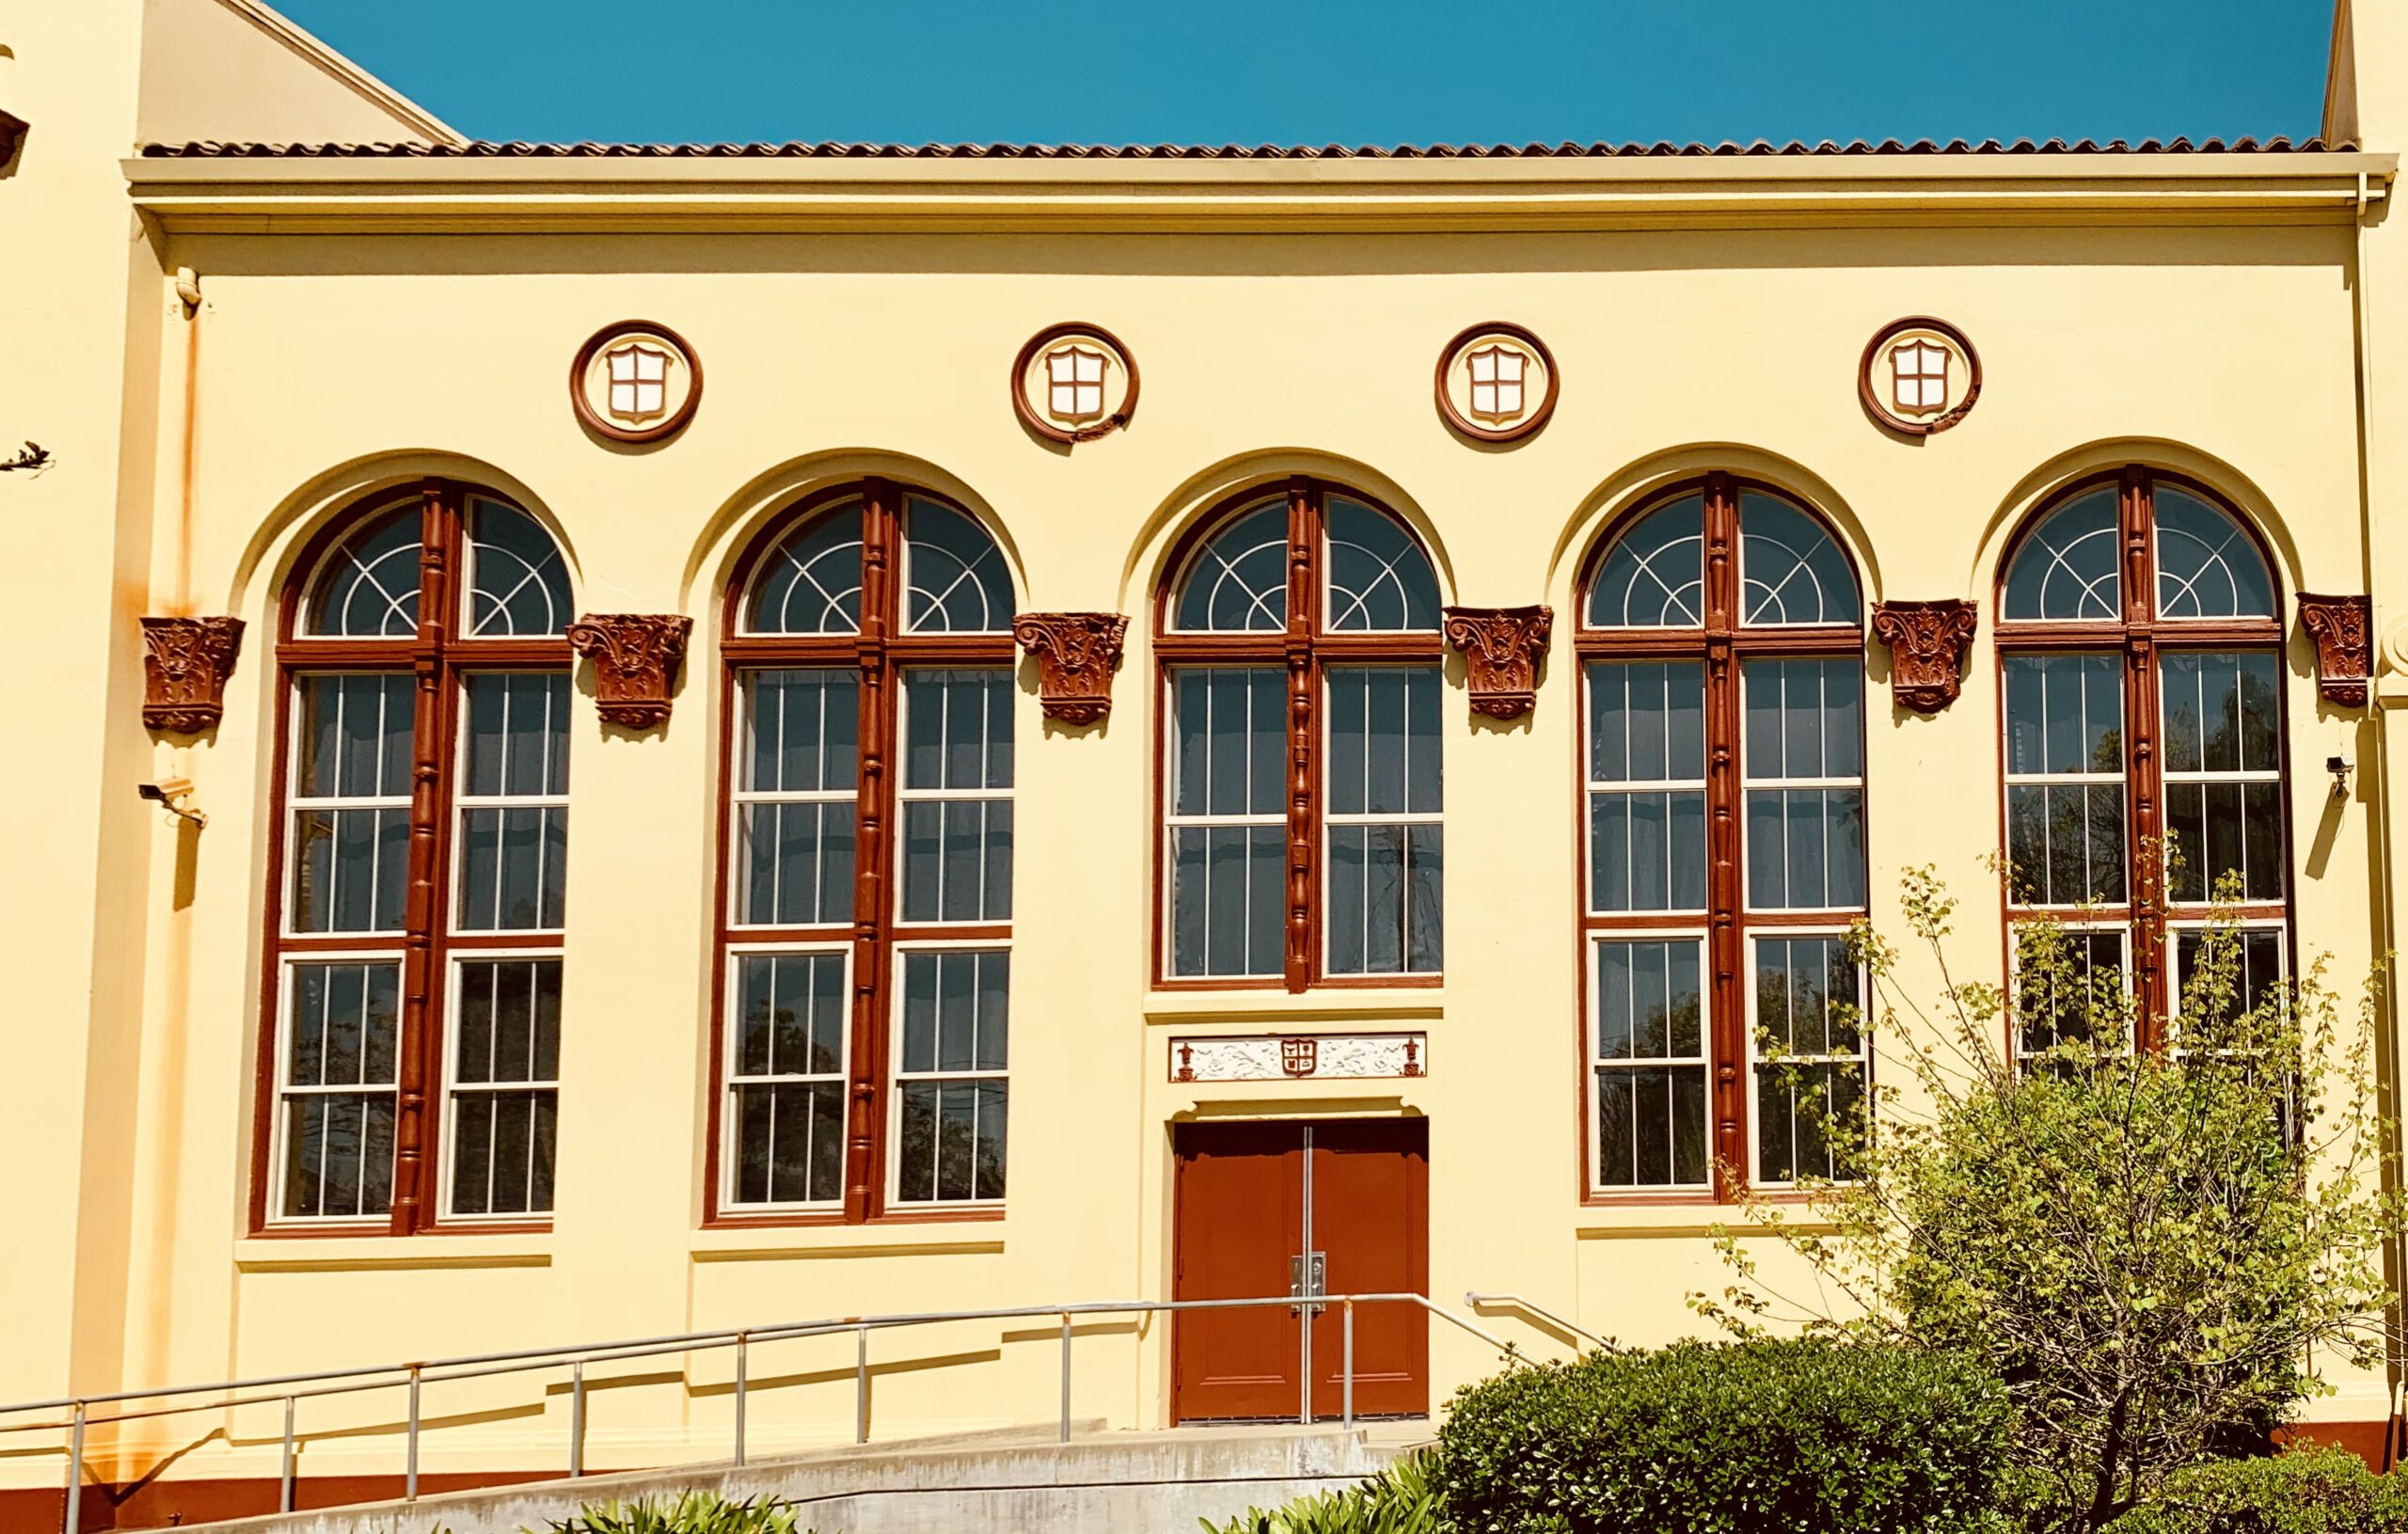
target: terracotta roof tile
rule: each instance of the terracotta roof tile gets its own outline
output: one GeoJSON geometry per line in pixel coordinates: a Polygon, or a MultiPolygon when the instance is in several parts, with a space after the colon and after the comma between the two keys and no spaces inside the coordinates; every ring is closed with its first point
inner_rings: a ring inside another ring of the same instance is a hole
{"type": "Polygon", "coordinates": [[[1652,158],[1666,157],[2280,153],[2353,150],[2353,144],[2243,136],[2231,139],[2043,140],[1865,141],[1676,143],[1378,146],[1283,146],[933,144],[918,145],[825,142],[628,144],[473,141],[455,146],[414,143],[247,143],[203,141],[143,146],[144,157],[277,159],[317,158],[542,159],[639,158],[823,159],[827,158],[1145,160],[1652,158]]]}

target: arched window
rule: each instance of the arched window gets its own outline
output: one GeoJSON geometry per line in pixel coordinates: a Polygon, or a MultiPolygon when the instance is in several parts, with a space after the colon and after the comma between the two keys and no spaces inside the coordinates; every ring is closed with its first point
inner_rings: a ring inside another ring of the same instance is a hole
{"type": "MultiPolygon", "coordinates": [[[[2009,922],[2045,916],[2075,930],[2079,958],[2126,973],[2143,1047],[2158,1043],[2168,1010],[2176,1008],[2220,882],[2229,878],[2240,901],[2240,960],[2247,991],[2259,996],[2284,977],[2289,878],[2284,764],[2282,626],[2277,591],[2266,557],[2244,523],[2201,490],[2140,468],[2076,488],[2040,513],[2016,544],[2000,580],[1998,639],[2004,699],[2009,922]]],[[[2058,1008],[2021,1005],[2012,1045],[2030,1054],[2059,1041],[2058,1008]]]]}
{"type": "Polygon", "coordinates": [[[731,696],[721,905],[721,980],[716,1027],[712,1215],[869,1220],[887,1214],[998,1206],[1006,1187],[1015,706],[1012,585],[1000,549],[975,518],[927,493],[875,480],[805,503],[772,530],[730,593],[725,643],[731,696]]]}
{"type": "Polygon", "coordinates": [[[1843,941],[1848,924],[1865,910],[1862,640],[1860,589],[1848,558],[1819,520],[1776,492],[1715,474],[1627,517],[1595,557],[1584,590],[1576,643],[1584,668],[1585,941],[1590,1185],[1596,1195],[1680,1192],[1731,1198],[1746,1181],[1776,1185],[1835,1170],[1822,1125],[1861,1100],[1869,1059],[1851,1020],[1864,984],[1843,941]],[[1785,1069],[1766,1064],[1766,1037],[1794,1060],[1785,1069]]]}
{"type": "Polygon", "coordinates": [[[369,505],[341,524],[326,552],[304,563],[280,612],[277,817],[269,903],[274,936],[254,1208],[255,1224],[372,1225],[403,1235],[442,1225],[541,1220],[552,1208],[567,812],[571,592],[558,546],[535,518],[489,491],[438,481],[369,505]]]}
{"type": "Polygon", "coordinates": [[[1162,596],[1157,641],[1165,698],[1161,976],[1169,984],[1383,983],[1434,981],[1441,969],[1443,884],[1440,603],[1435,575],[1418,542],[1393,514],[1339,487],[1299,479],[1279,489],[1247,496],[1210,519],[1162,596]]]}

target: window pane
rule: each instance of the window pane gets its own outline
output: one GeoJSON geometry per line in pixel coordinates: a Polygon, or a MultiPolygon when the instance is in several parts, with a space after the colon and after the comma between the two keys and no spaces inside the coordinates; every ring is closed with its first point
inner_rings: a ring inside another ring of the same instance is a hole
{"type": "Polygon", "coordinates": [[[1591,733],[1590,779],[1592,783],[1703,783],[1704,774],[1703,667],[1700,662],[1593,663],[1588,667],[1591,733]]]}
{"type": "Polygon", "coordinates": [[[1174,748],[1172,799],[1174,815],[1230,816],[1285,814],[1285,674],[1275,668],[1194,668],[1176,671],[1173,680],[1177,736],[1174,748]]]}
{"type": "Polygon", "coordinates": [[[470,576],[468,632],[472,637],[523,637],[562,634],[571,619],[572,602],[564,563],[550,535],[531,516],[513,507],[482,498],[470,499],[467,514],[470,576]]]}
{"type": "Polygon", "coordinates": [[[729,1043],[731,1193],[737,1203],[826,1203],[843,1197],[847,1041],[849,1028],[845,954],[816,953],[737,956],[734,1026],[729,1043]]]}
{"type": "Polygon", "coordinates": [[[306,675],[295,684],[302,720],[296,741],[295,796],[307,799],[406,799],[411,790],[413,678],[407,673],[306,675]]]}
{"type": "Polygon", "coordinates": [[[2243,1013],[2281,1000],[2285,977],[2284,934],[2279,929],[2254,927],[2239,929],[2183,929],[2176,932],[2176,1012],[2178,1020],[2196,1025],[2209,1021],[2227,1022],[2243,1013]]]}
{"type": "Polygon", "coordinates": [[[1236,517],[1200,547],[1186,574],[1174,607],[1173,628],[1188,631],[1281,631],[1287,626],[1288,508],[1284,499],[1270,502],[1236,517]]]}
{"type": "Polygon", "coordinates": [[[2012,785],[2008,789],[2009,855],[2014,895],[2019,902],[2043,905],[2119,904],[2125,897],[2124,788],[2119,784],[2012,785]]]}
{"type": "Polygon", "coordinates": [[[2125,769],[2121,727],[2123,700],[2121,667],[2114,656],[2009,656],[2004,662],[2007,695],[2008,771],[2011,776],[2100,774],[2121,776],[2125,769]]]}
{"type": "Polygon", "coordinates": [[[558,1074],[562,960],[555,958],[462,961],[455,969],[458,989],[453,1080],[464,1084],[553,1082],[558,1074]]]}
{"type": "Polygon", "coordinates": [[[1859,973],[1843,939],[1831,935],[1755,940],[1754,991],[1757,1063],[1757,1175],[1766,1181],[1787,1182],[1805,1177],[1830,1178],[1844,1171],[1832,1130],[1848,1131],[1864,1099],[1865,1067],[1861,1061],[1814,1063],[1810,1057],[1861,1054],[1859,973]]]}
{"type": "Polygon", "coordinates": [[[551,1090],[461,1093],[453,1102],[452,1213],[462,1216],[550,1212],[552,1208],[558,1093],[551,1090]]]}
{"type": "Polygon", "coordinates": [[[1705,1182],[1707,1157],[1701,955],[1697,939],[1599,941],[1592,945],[1592,960],[1598,1183],[1608,1186],[1665,1186],[1705,1182]]]}
{"type": "Polygon", "coordinates": [[[1865,904],[1862,794],[1857,789],[1749,790],[1746,795],[1745,835],[1748,849],[1749,904],[1759,909],[1849,909],[1865,904]]]}
{"type": "Polygon", "coordinates": [[[477,673],[467,679],[466,776],[463,791],[469,797],[556,797],[567,793],[567,674],[555,673],[477,673]]]}
{"type": "Polygon", "coordinates": [[[903,806],[903,920],[911,923],[1004,921],[1010,919],[1013,806],[1009,799],[907,800],[903,806]]]}
{"type": "Polygon", "coordinates": [[[914,632],[995,633],[1008,631],[1015,609],[1011,585],[1000,550],[986,530],[971,517],[925,498],[911,497],[906,504],[906,625],[914,632]]]}
{"type": "Polygon", "coordinates": [[[1283,969],[1285,827],[1175,827],[1172,833],[1173,971],[1180,976],[1252,976],[1279,974],[1283,969]]]}
{"type": "Polygon", "coordinates": [[[810,925],[849,923],[853,917],[855,805],[848,801],[749,804],[739,808],[737,831],[745,874],[737,919],[738,924],[763,925],[810,925]]]}
{"type": "Polygon", "coordinates": [[[1856,624],[1860,613],[1857,582],[1845,554],[1820,522],[1776,498],[1744,491],[1740,498],[1742,622],[1748,625],[1856,624]]]}
{"type": "Polygon", "coordinates": [[[1008,954],[1001,950],[911,950],[901,955],[903,998],[896,1185],[898,1197],[907,1202],[999,1199],[1005,1192],[1006,1084],[1001,1074],[1007,1062],[1008,954]]]}
{"type": "Polygon", "coordinates": [[[1007,668],[943,671],[912,670],[904,673],[906,739],[904,789],[1009,789],[1013,779],[1012,675],[1007,668]]]}
{"type": "Polygon", "coordinates": [[[2177,487],[2161,483],[2153,487],[2159,615],[2167,618],[2273,617],[2275,611],[2273,581],[2258,548],[2239,522],[2225,512],[2177,487]]]}
{"type": "Polygon", "coordinates": [[[283,1076],[283,1179],[281,1211],[287,1217],[375,1217],[390,1208],[401,969],[391,962],[313,962],[292,965],[288,972],[283,1076]]]}
{"type": "Polygon", "coordinates": [[[2011,561],[2003,597],[2003,617],[2007,620],[2119,620],[2122,614],[2119,565],[2118,516],[2115,488],[2106,487],[2085,493],[2047,515],[2024,541],[2011,561]]]}
{"type": "Polygon", "coordinates": [[[1328,573],[1327,626],[1334,631],[1435,631],[1439,626],[1439,592],[1430,561],[1403,528],[1386,515],[1352,500],[1333,496],[1326,500],[1328,573]]]}
{"type": "Polygon", "coordinates": [[[2065,1043],[2096,1040],[2105,1047],[2122,1046],[2129,1003],[2124,931],[2053,927],[2037,922],[2018,924],[2015,928],[2015,982],[2011,997],[2016,1042],[2020,1054],[2037,1054],[2065,1043]]]}
{"type": "Polygon", "coordinates": [[[1437,825],[1356,824],[1331,826],[1329,835],[1327,968],[1332,974],[1435,973],[1440,967],[1441,938],[1442,830],[1437,825]]]}
{"type": "Polygon", "coordinates": [[[419,615],[422,512],[415,500],[373,517],[344,542],[327,561],[306,605],[303,631],[311,636],[403,639],[415,638],[419,615]]]}
{"type": "Polygon", "coordinates": [[[1703,498],[1694,493],[1647,514],[1615,539],[1599,563],[1588,595],[1587,621],[1592,627],[1687,627],[1702,625],[1703,609],[1703,498]]]}
{"type": "Polygon", "coordinates": [[[404,921],[407,869],[408,816],[407,809],[347,809],[343,810],[296,810],[293,818],[293,930],[302,933],[358,933],[400,931],[404,921]]]}
{"type": "Polygon", "coordinates": [[[861,626],[862,508],[859,502],[850,502],[812,519],[786,538],[765,561],[755,578],[746,614],[746,632],[776,634],[854,633],[861,626]]]}
{"type": "Polygon", "coordinates": [[[461,928],[467,931],[556,929],[562,925],[567,810],[556,807],[468,808],[462,814],[461,928]]]}
{"type": "Polygon", "coordinates": [[[852,792],[857,779],[859,673],[853,671],[816,670],[753,672],[743,674],[745,769],[741,788],[772,793],[852,792]]]}

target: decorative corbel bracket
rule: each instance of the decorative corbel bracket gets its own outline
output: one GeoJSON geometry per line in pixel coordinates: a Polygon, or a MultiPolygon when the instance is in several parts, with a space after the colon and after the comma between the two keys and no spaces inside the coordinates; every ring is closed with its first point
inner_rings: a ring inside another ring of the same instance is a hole
{"type": "Polygon", "coordinates": [[[2320,693],[2325,701],[2339,707],[2363,708],[2368,703],[2373,664],[2370,597],[2360,595],[2318,595],[2301,592],[2297,598],[2302,626],[2316,645],[2320,693]]]}
{"type": "Polygon", "coordinates": [[[1872,612],[1872,633],[1891,649],[1893,690],[1896,704],[1927,716],[1941,712],[1960,695],[1960,671],[1978,627],[1978,604],[1965,599],[1877,602],[1872,612]]]}
{"type": "Polygon", "coordinates": [[[145,696],[142,710],[143,723],[151,730],[196,735],[215,727],[222,720],[224,685],[233,671],[240,650],[244,621],[230,616],[206,617],[142,617],[140,623],[144,640],[145,696]]]}
{"type": "Polygon", "coordinates": [[[631,729],[651,729],[666,723],[672,713],[671,692],[687,646],[692,620],[680,615],[589,614],[569,626],[565,635],[577,653],[595,662],[597,713],[606,721],[631,729]]]}
{"type": "Polygon", "coordinates": [[[1119,614],[1091,613],[1024,613],[1014,618],[1013,634],[1018,643],[1038,661],[1041,708],[1045,717],[1076,726],[1092,725],[1109,715],[1112,680],[1122,658],[1128,618],[1119,614]]]}
{"type": "Polygon", "coordinates": [[[1552,609],[1543,604],[1514,608],[1482,609],[1450,607],[1443,609],[1445,639],[1465,655],[1472,711],[1505,721],[1529,715],[1535,706],[1537,667],[1549,640],[1552,609]]]}

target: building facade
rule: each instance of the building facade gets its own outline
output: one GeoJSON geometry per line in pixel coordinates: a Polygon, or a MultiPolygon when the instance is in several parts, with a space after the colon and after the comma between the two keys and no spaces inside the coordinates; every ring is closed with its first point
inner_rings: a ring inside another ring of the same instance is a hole
{"type": "MultiPolygon", "coordinates": [[[[1964,899],[1951,965],[2003,980],[2015,919],[2078,910],[2153,1032],[2169,1015],[2214,876],[2239,880],[2253,980],[2325,959],[2345,990],[2398,941],[2391,829],[2408,788],[2384,735],[2408,688],[2392,379],[2408,253],[2386,218],[2408,106],[2408,8],[2344,8],[2324,139],[2304,143],[1367,152],[473,145],[247,0],[95,0],[20,16],[0,57],[12,213],[0,438],[39,444],[0,483],[19,550],[2,581],[21,742],[0,775],[20,815],[0,957],[13,997],[0,1100],[16,1256],[0,1266],[0,1397],[11,1402],[817,1319],[1139,1300],[1415,1292],[1534,1352],[1591,1332],[1650,1344],[1700,1330],[1686,1297],[1725,1284],[1712,1232],[1828,1162],[1763,1058],[1765,1037],[1821,1054],[1835,1092],[1881,1068],[1835,1020],[1866,997],[1840,941],[1856,919],[1894,927],[1901,876],[1929,865],[1964,899]],[[2144,848],[2170,837],[2192,861],[2162,889],[2144,848]]],[[[422,1486],[558,1473],[574,1426],[590,1469],[723,1455],[736,1427],[734,1356],[723,1349],[597,1372],[574,1408],[560,1370],[426,1385],[422,1486]]],[[[1076,1321],[1069,1409],[1131,1427],[1342,1410],[1338,1326],[1280,1307],[1076,1321]]],[[[880,1438],[1047,1420],[1063,1405],[1063,1323],[1041,1315],[875,1333],[867,1400],[880,1438]]],[[[256,1404],[91,1427],[83,1527],[275,1507],[285,1429],[274,1390],[256,1404]]],[[[859,1424],[854,1333],[764,1341],[749,1357],[752,1452],[849,1441],[859,1424]]],[[[1354,1410],[1413,1415],[1497,1366],[1492,1342],[1414,1309],[1359,1306],[1354,1410]]],[[[399,1484],[405,1396],[391,1389],[304,1400],[295,1431],[304,1501],[399,1484]]],[[[1,1419],[0,1506],[57,1511],[66,1461],[56,1409],[1,1419]]],[[[2398,1422],[2398,1365],[2313,1404],[2317,1431],[2382,1455],[2398,1422]]]]}

